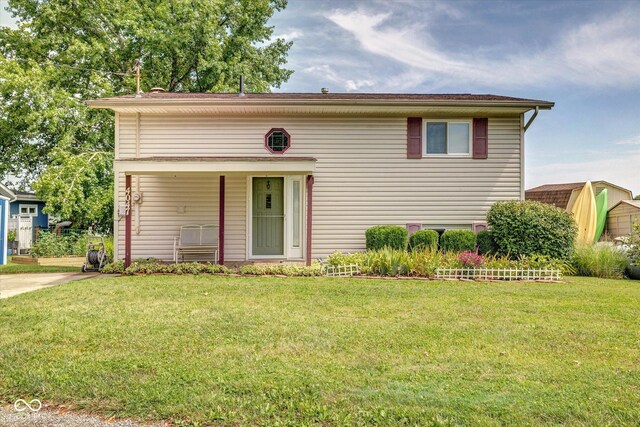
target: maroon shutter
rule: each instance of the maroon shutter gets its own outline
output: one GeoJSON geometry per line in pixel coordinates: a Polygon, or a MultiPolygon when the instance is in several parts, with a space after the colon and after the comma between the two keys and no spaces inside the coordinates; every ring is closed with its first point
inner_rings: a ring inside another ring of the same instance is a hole
{"type": "Polygon", "coordinates": [[[473,118],[473,159],[488,159],[488,118],[473,118]]]}
{"type": "Polygon", "coordinates": [[[422,158],[422,118],[411,118],[411,117],[407,119],[407,158],[412,159],[418,159],[422,158]]]}

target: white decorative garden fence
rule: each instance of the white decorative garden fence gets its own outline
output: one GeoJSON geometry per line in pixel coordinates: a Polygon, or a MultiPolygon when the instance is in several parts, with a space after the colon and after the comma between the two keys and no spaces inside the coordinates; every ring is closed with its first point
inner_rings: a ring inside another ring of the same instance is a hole
{"type": "Polygon", "coordinates": [[[441,268],[436,270],[436,279],[458,279],[481,280],[491,280],[514,281],[522,280],[527,281],[559,281],[563,278],[560,270],[556,269],[502,269],[498,268],[494,269],[488,268],[441,268]]]}
{"type": "Polygon", "coordinates": [[[337,276],[351,276],[360,274],[360,266],[357,264],[350,264],[348,265],[341,265],[337,266],[329,265],[323,265],[323,275],[326,276],[336,277],[337,276]]]}

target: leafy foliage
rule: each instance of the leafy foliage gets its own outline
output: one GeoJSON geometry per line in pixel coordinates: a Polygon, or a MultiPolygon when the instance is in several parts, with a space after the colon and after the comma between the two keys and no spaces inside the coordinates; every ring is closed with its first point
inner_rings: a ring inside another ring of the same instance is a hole
{"type": "Polygon", "coordinates": [[[479,267],[513,269],[559,269],[565,274],[571,274],[575,272],[570,264],[562,260],[553,259],[547,256],[534,255],[529,257],[523,255],[517,259],[496,255],[483,257],[472,252],[457,253],[452,251],[447,252],[427,250],[417,250],[411,251],[395,250],[387,247],[382,249],[346,254],[336,252],[327,257],[326,262],[333,266],[346,266],[352,264],[360,265],[362,274],[369,274],[387,276],[412,276],[434,278],[437,268],[475,268],[479,267]]]}
{"type": "Polygon", "coordinates": [[[482,256],[470,251],[466,251],[458,254],[458,260],[462,263],[463,267],[479,268],[483,266],[484,262],[484,258],[482,256]]]}
{"type": "Polygon", "coordinates": [[[17,232],[14,230],[9,230],[7,234],[7,240],[10,242],[16,241],[17,239],[17,232]]]}
{"type": "Polygon", "coordinates": [[[493,205],[486,216],[497,249],[497,253],[517,258],[522,255],[530,256],[535,254],[546,255],[552,258],[569,260],[573,251],[577,230],[575,222],[570,214],[551,205],[530,201],[500,201],[493,205]]]}
{"type": "Polygon", "coordinates": [[[86,253],[86,234],[57,235],[55,232],[40,232],[38,239],[32,243],[31,250],[31,255],[37,257],[52,257],[75,256],[84,256],[86,253]]]}
{"type": "Polygon", "coordinates": [[[372,227],[366,230],[365,234],[366,240],[366,248],[368,249],[377,250],[386,247],[402,250],[406,249],[408,242],[408,231],[404,227],[392,225],[381,225],[372,227]]]}
{"type": "Polygon", "coordinates": [[[628,243],[629,247],[628,252],[628,256],[632,266],[640,266],[640,222],[634,222],[632,227],[632,231],[628,238],[628,243]]]}
{"type": "Polygon", "coordinates": [[[486,230],[482,230],[476,234],[477,247],[478,251],[481,255],[489,255],[495,253],[496,249],[496,246],[490,231],[486,230]]]}
{"type": "Polygon", "coordinates": [[[594,245],[577,247],[573,255],[573,265],[577,274],[581,276],[590,276],[604,278],[622,278],[626,265],[626,254],[618,248],[609,244],[596,244],[594,245]]]}
{"type": "Polygon", "coordinates": [[[88,109],[86,99],[127,94],[135,91],[135,77],[131,67],[138,58],[142,61],[142,91],[158,86],[176,92],[236,91],[239,76],[244,74],[248,91],[265,92],[287,81],[292,72],[283,68],[291,42],[272,38],[273,28],[266,24],[274,12],[286,7],[286,0],[206,0],[159,2],[147,0],[101,0],[89,2],[10,0],[7,8],[17,19],[18,28],[0,28],[0,150],[0,180],[9,174],[19,177],[23,186],[40,177],[35,186],[38,196],[47,202],[49,213],[77,222],[76,226],[94,224],[103,229],[111,227],[112,204],[110,197],[113,179],[109,159],[113,150],[114,133],[112,115],[106,110],[88,109]]]}
{"type": "Polygon", "coordinates": [[[440,239],[440,247],[444,252],[451,251],[455,252],[472,251],[475,249],[476,241],[476,235],[470,230],[447,230],[442,235],[440,239]]]}
{"type": "Polygon", "coordinates": [[[433,250],[437,250],[438,245],[439,235],[436,230],[418,230],[411,235],[409,239],[409,248],[412,250],[422,250],[426,249],[433,250]]]}

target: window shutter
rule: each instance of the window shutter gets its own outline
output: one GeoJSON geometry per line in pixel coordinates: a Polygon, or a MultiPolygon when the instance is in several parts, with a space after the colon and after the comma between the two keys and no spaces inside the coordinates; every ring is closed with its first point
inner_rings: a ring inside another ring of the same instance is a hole
{"type": "Polygon", "coordinates": [[[473,118],[473,159],[488,159],[488,118],[473,118]]]}
{"type": "Polygon", "coordinates": [[[407,158],[412,159],[418,159],[422,158],[422,118],[411,118],[411,117],[407,119],[407,158]]]}

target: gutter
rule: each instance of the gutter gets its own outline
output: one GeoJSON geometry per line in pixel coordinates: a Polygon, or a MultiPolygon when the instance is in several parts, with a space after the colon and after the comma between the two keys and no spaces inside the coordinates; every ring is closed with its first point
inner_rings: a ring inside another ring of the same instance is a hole
{"type": "Polygon", "coordinates": [[[302,100],[288,99],[248,99],[244,98],[238,99],[199,99],[195,98],[187,99],[165,99],[106,98],[85,101],[88,106],[94,108],[105,108],[142,106],[169,107],[188,106],[195,107],[210,106],[214,107],[243,105],[244,106],[270,106],[274,107],[293,106],[366,106],[377,107],[384,106],[407,107],[510,107],[530,108],[550,110],[554,106],[554,102],[543,102],[537,103],[517,101],[439,101],[409,100],[366,100],[306,99],[302,100]]]}

